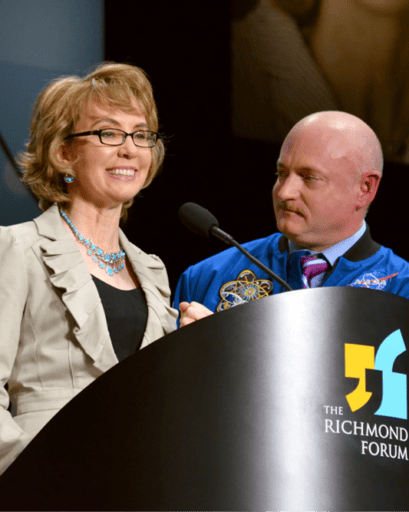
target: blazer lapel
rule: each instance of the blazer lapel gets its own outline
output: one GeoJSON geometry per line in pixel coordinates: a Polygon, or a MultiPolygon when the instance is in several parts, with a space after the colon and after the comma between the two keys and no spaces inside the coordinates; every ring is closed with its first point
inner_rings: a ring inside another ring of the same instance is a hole
{"type": "Polygon", "coordinates": [[[148,308],[148,319],[141,349],[158,338],[175,330],[176,326],[177,311],[170,307],[170,289],[168,284],[166,271],[163,262],[157,257],[145,253],[137,247],[130,243],[122,231],[120,229],[120,239],[144,292],[148,308]]]}
{"type": "MultiPolygon", "coordinates": [[[[34,221],[40,235],[45,239],[39,243],[43,260],[51,285],[59,290],[60,297],[76,324],[73,331],[75,338],[86,353],[93,361],[94,366],[105,372],[118,362],[111,342],[104,310],[96,287],[75,242],[64,226],[56,204],[54,205],[34,221]]],[[[176,329],[177,311],[170,307],[170,291],[164,264],[159,258],[148,255],[129,242],[122,230],[120,230],[120,239],[144,292],[148,308],[148,320],[141,347],[145,346],[166,334],[176,329]]]]}
{"type": "Polygon", "coordinates": [[[118,362],[113,349],[109,334],[104,310],[96,287],[75,242],[63,225],[57,206],[55,204],[34,221],[40,235],[45,238],[40,244],[42,258],[46,268],[48,277],[53,287],[59,290],[61,299],[74,320],[76,325],[73,330],[73,334],[82,348],[92,359],[95,366],[104,372],[118,362]]]}

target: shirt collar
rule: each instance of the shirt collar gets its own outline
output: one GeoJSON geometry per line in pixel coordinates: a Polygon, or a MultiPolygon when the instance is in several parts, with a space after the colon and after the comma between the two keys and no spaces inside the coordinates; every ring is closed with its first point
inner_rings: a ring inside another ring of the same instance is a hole
{"type": "MultiPolygon", "coordinates": [[[[340,242],[321,252],[331,265],[333,266],[339,257],[343,255],[362,237],[365,232],[366,228],[365,220],[362,226],[355,234],[348,238],[340,242]]],[[[308,250],[289,240],[289,254],[291,254],[300,251],[307,251],[309,255],[317,254],[317,252],[308,250]]]]}

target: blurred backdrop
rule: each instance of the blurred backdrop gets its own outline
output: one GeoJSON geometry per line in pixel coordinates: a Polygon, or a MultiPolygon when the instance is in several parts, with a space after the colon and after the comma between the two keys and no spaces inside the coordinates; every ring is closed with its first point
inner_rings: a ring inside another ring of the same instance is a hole
{"type": "MultiPolygon", "coordinates": [[[[367,217],[374,240],[391,248],[402,257],[409,260],[409,245],[406,238],[406,205],[409,180],[406,145],[408,131],[405,80],[382,100],[381,90],[389,92],[387,70],[372,77],[362,77],[346,69],[345,73],[357,80],[341,83],[331,72],[334,56],[324,54],[325,42],[311,34],[327,1],[306,0],[304,12],[294,11],[294,2],[266,0],[176,1],[158,0],[151,2],[116,0],[2,0],[0,4],[0,73],[2,88],[0,100],[0,132],[15,157],[23,147],[28,135],[29,118],[36,96],[49,80],[63,74],[83,74],[102,60],[125,62],[142,67],[151,78],[158,107],[161,129],[168,137],[167,154],[162,172],[136,200],[124,229],[131,240],[147,252],[157,254],[166,262],[173,290],[181,272],[190,265],[225,248],[221,241],[200,238],[190,233],[179,223],[177,211],[184,202],[197,202],[217,215],[221,227],[241,243],[267,235],[276,230],[271,203],[271,192],[280,144],[287,130],[302,117],[317,110],[342,109],[361,116],[374,128],[388,126],[382,133],[388,156],[379,193],[367,217]],[[363,78],[369,84],[366,97],[360,89],[363,78]],[[365,105],[347,100],[359,96],[365,100],[365,105]]],[[[40,213],[36,205],[2,150],[0,156],[0,224],[10,224],[29,220],[40,213]]],[[[393,58],[393,77],[404,76],[406,69],[405,38],[401,39],[397,23],[395,40],[388,44],[391,52],[399,48],[399,54],[393,58]]],[[[371,16],[370,0],[341,0],[342,3],[362,3],[362,16],[371,16]]],[[[373,32],[357,33],[359,40],[375,36],[381,32],[374,25],[373,32]]],[[[407,23],[406,0],[393,0],[403,5],[399,16],[407,23]]]]}
{"type": "MultiPolygon", "coordinates": [[[[33,105],[39,93],[50,80],[61,75],[82,73],[94,64],[104,59],[104,9],[102,0],[64,0],[57,2],[50,0],[1,0],[0,5],[0,74],[2,90],[0,97],[0,133],[14,158],[23,148],[29,133],[29,122],[33,105]]],[[[40,212],[35,201],[21,182],[4,152],[0,148],[0,223],[7,225],[30,220],[40,212]]]]}

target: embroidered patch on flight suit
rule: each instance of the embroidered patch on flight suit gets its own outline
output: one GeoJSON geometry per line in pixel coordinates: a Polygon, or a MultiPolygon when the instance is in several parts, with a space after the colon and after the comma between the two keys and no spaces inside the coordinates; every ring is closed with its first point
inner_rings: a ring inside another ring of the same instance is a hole
{"type": "Polygon", "coordinates": [[[228,282],[222,285],[219,292],[222,299],[219,303],[216,309],[219,312],[244,303],[262,298],[270,295],[273,289],[273,285],[272,281],[265,279],[259,279],[251,270],[244,270],[238,275],[236,280],[228,282]]]}
{"type": "Polygon", "coordinates": [[[383,290],[387,285],[389,280],[397,276],[399,272],[389,275],[385,275],[385,272],[374,271],[369,273],[364,274],[353,282],[347,286],[369,288],[379,290],[383,290]]]}

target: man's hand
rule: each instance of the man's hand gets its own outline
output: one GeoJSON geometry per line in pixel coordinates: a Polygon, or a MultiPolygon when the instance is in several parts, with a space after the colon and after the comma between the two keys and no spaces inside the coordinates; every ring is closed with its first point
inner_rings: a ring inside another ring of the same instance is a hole
{"type": "Polygon", "coordinates": [[[213,314],[210,310],[201,304],[196,302],[190,302],[192,303],[184,302],[179,303],[180,314],[181,312],[180,321],[180,326],[182,327],[213,314]]]}

